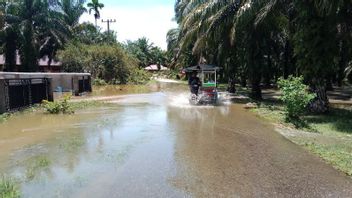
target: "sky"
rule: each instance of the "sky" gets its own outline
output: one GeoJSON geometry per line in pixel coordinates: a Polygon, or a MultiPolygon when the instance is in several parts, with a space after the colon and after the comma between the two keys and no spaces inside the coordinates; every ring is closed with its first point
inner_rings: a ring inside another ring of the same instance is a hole
{"type": "MultiPolygon", "coordinates": [[[[124,42],[127,40],[136,40],[142,37],[146,37],[157,46],[161,47],[163,49],[167,49],[166,38],[166,34],[169,29],[177,27],[177,23],[172,20],[174,17],[174,6],[175,0],[100,0],[105,6],[100,13],[102,18],[98,21],[98,25],[105,30],[107,29],[107,24],[101,22],[101,19],[116,19],[116,23],[110,24],[110,29],[115,31],[117,34],[117,38],[120,42],[124,42]]],[[[94,16],[87,13],[81,17],[81,22],[90,22],[94,23],[94,16]]]]}

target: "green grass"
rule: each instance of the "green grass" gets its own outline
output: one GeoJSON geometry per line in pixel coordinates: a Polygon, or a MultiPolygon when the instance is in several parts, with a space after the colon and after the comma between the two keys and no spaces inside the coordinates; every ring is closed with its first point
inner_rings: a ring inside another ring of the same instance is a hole
{"type": "Polygon", "coordinates": [[[80,148],[85,144],[85,139],[84,141],[83,137],[74,137],[70,138],[70,139],[66,141],[61,144],[60,143],[60,148],[61,148],[68,152],[72,152],[76,151],[80,148]]]}
{"type": "Polygon", "coordinates": [[[285,115],[284,108],[281,104],[275,103],[262,103],[257,109],[251,110],[261,117],[273,123],[280,124],[290,128],[294,128],[300,131],[311,132],[317,135],[313,137],[304,135],[298,132],[295,136],[287,136],[287,138],[299,145],[300,145],[322,158],[337,169],[346,173],[347,175],[352,176],[352,111],[343,109],[332,109],[328,114],[320,115],[308,115],[302,116],[300,120],[287,120],[285,115]]]}
{"type": "Polygon", "coordinates": [[[352,145],[337,144],[331,145],[325,145],[319,144],[312,142],[306,142],[308,143],[300,144],[312,152],[318,155],[322,158],[326,160],[326,161],[337,169],[346,173],[347,175],[352,176],[352,145]]]}
{"type": "Polygon", "coordinates": [[[26,174],[26,179],[28,180],[32,180],[43,170],[49,168],[49,167],[51,164],[51,162],[49,158],[45,156],[39,155],[41,156],[36,156],[27,160],[26,165],[27,165],[26,174]]]}
{"type": "Polygon", "coordinates": [[[73,101],[69,101],[69,104],[73,110],[79,110],[91,108],[100,107],[104,106],[109,105],[109,104],[99,101],[78,101],[80,102],[73,101]]]}
{"type": "MultiPolygon", "coordinates": [[[[35,105],[32,105],[34,106],[26,108],[19,110],[21,111],[17,111],[6,113],[0,114],[0,124],[5,122],[12,117],[19,115],[31,113],[36,112],[44,112],[44,111],[43,107],[39,104],[35,105]]],[[[70,108],[71,108],[75,111],[81,110],[84,109],[99,107],[107,106],[113,104],[106,103],[99,101],[83,101],[75,102],[69,101],[70,108]]]]}
{"type": "Polygon", "coordinates": [[[8,119],[11,115],[10,113],[3,113],[5,114],[0,114],[0,123],[7,121],[8,119]]]}
{"type": "Polygon", "coordinates": [[[17,182],[16,182],[12,179],[8,178],[4,176],[3,175],[0,179],[0,198],[19,198],[20,196],[20,191],[18,187],[17,182]]]}
{"type": "Polygon", "coordinates": [[[33,106],[26,108],[21,109],[18,111],[9,112],[1,114],[0,115],[0,124],[7,121],[9,119],[14,116],[22,114],[31,113],[35,112],[40,110],[39,106],[41,105],[33,105],[33,106]]]}

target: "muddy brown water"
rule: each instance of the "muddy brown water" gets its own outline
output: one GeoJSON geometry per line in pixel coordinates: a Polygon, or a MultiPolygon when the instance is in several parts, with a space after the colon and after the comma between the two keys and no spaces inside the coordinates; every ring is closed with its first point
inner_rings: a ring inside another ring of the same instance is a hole
{"type": "MultiPolygon", "coordinates": [[[[127,91],[128,95],[116,99],[113,104],[103,107],[81,110],[73,115],[46,115],[39,112],[16,116],[4,123],[0,124],[0,167],[1,173],[17,179],[23,197],[352,197],[352,180],[301,148],[290,142],[274,131],[273,127],[243,109],[241,105],[226,102],[219,106],[189,106],[187,99],[187,88],[183,85],[162,83],[137,91],[127,91]]],[[[92,97],[103,96],[123,95],[121,88],[106,87],[94,93],[92,97]]]]}

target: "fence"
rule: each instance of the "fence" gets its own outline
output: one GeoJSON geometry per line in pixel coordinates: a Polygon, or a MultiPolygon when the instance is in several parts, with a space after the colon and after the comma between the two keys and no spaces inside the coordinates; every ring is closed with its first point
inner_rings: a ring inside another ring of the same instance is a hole
{"type": "Polygon", "coordinates": [[[78,93],[91,92],[92,90],[91,84],[91,80],[90,76],[82,76],[81,79],[78,80],[79,87],[78,89],[78,93]]]}
{"type": "Polygon", "coordinates": [[[26,79],[2,79],[0,82],[0,94],[2,95],[0,98],[0,114],[7,111],[16,110],[21,108],[26,107],[39,103],[43,100],[48,100],[52,101],[53,100],[52,96],[51,85],[50,86],[51,80],[47,78],[30,78],[26,79]]]}

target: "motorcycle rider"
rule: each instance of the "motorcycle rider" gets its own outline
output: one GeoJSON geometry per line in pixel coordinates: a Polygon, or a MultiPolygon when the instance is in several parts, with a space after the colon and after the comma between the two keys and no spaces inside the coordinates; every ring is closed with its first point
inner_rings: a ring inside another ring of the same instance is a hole
{"type": "Polygon", "coordinates": [[[199,89],[200,85],[201,87],[201,82],[198,76],[197,77],[197,73],[198,72],[194,71],[188,81],[189,87],[190,85],[190,90],[192,94],[198,95],[199,89]]]}

